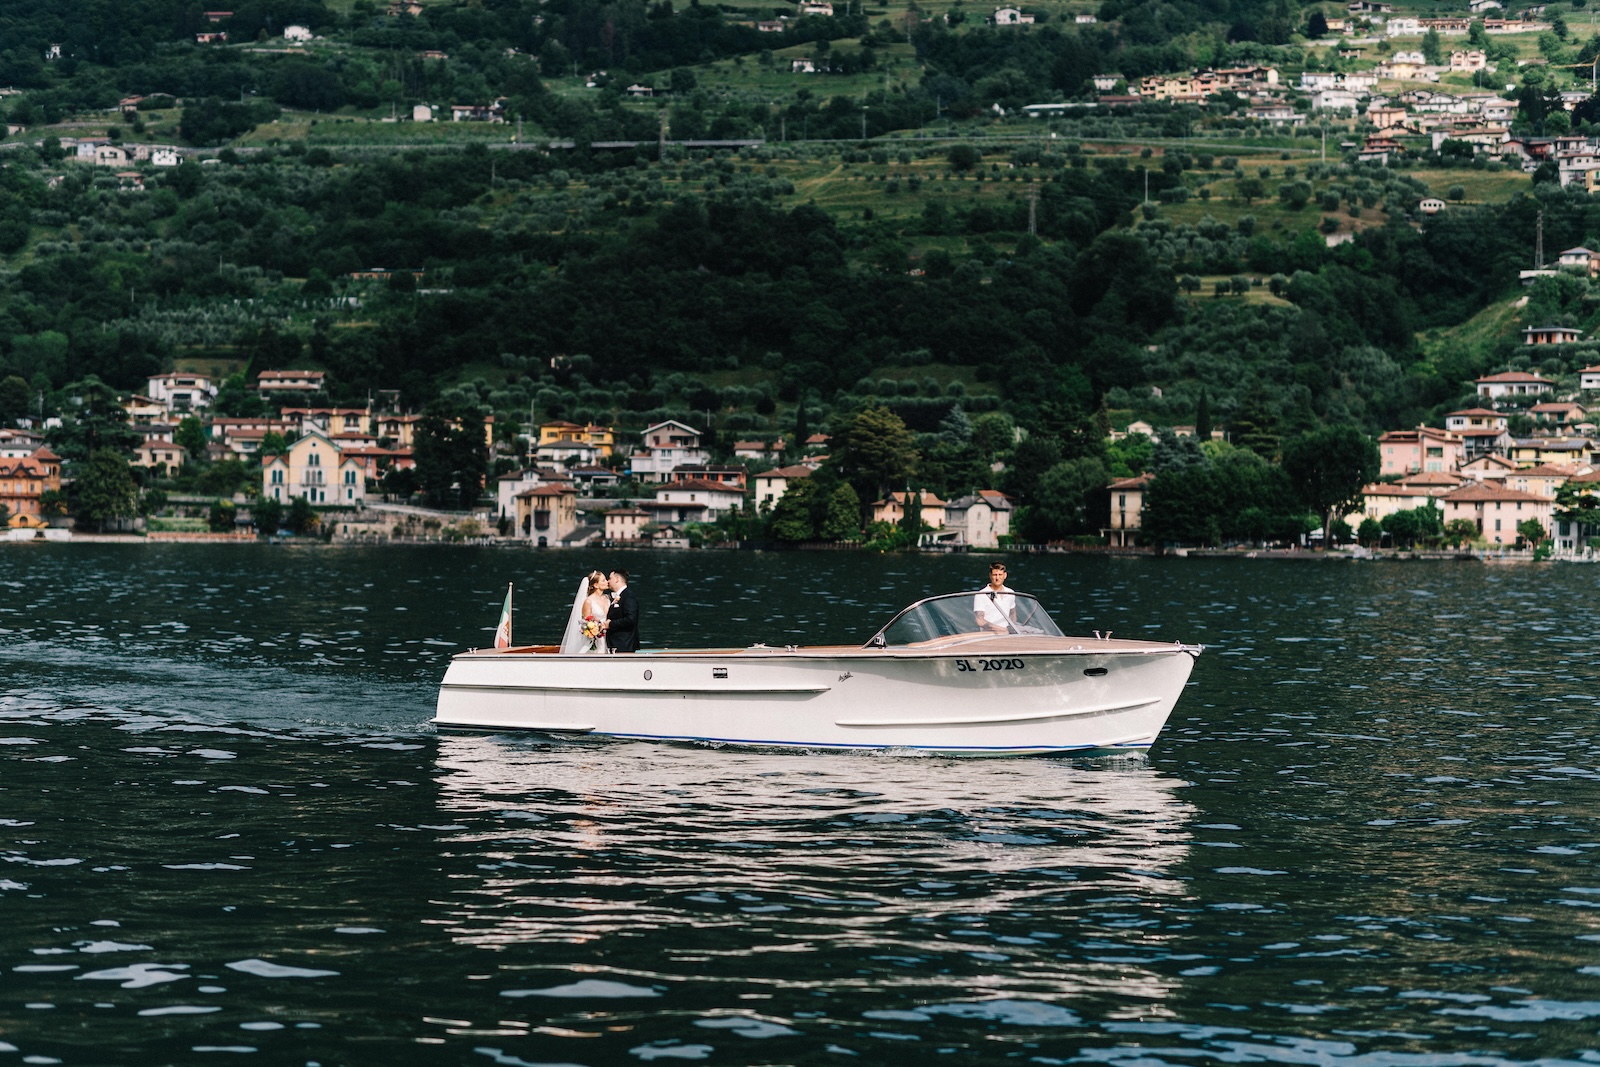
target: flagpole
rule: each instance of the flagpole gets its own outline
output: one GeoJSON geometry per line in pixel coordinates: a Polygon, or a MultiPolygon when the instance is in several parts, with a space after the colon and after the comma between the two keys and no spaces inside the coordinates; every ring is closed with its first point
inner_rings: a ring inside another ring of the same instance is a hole
{"type": "Polygon", "coordinates": [[[513,584],[509,582],[501,614],[496,626],[493,646],[498,649],[504,649],[512,647],[512,618],[513,584]]]}

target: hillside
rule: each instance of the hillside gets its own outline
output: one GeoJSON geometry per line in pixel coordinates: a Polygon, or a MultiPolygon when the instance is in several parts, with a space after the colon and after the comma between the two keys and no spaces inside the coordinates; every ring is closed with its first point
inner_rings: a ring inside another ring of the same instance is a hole
{"type": "MultiPolygon", "coordinates": [[[[632,429],[666,416],[708,423],[722,439],[842,425],[861,410],[887,405],[922,437],[920,482],[945,496],[996,484],[1029,499],[1041,464],[1104,461],[1104,409],[1166,427],[1208,415],[1270,458],[1283,436],[1345,422],[1372,433],[1436,416],[1470,397],[1470,377],[1532,361],[1516,330],[1548,317],[1593,327],[1597,306],[1583,278],[1545,280],[1511,307],[1541,213],[1547,250],[1600,242],[1600,211],[1550,163],[1531,174],[1517,158],[1409,135],[1413,146],[1373,159],[1368,118],[1333,108],[1296,127],[1255,117],[1236,94],[1024,113],[1031,101],[1095,103],[1093,77],[1114,70],[1120,88],[1198,63],[1273,64],[1284,108],[1306,106],[1292,77],[1332,65],[1359,71],[1413,42],[1400,35],[1351,60],[1302,35],[1315,5],[1030,5],[1033,26],[989,27],[958,3],[908,11],[841,6],[831,17],[751,5],[637,5],[610,13],[580,0],[420,5],[268,0],[216,18],[154,0],[72,15],[60,0],[27,0],[0,13],[0,30],[40,44],[4,54],[14,91],[0,102],[13,126],[0,186],[0,419],[67,409],[89,374],[125,391],[173,365],[238,375],[292,366],[328,371],[328,401],[353,405],[395,389],[404,408],[492,412],[508,446],[531,419],[601,420],[632,429]],[[965,423],[991,414],[1008,428],[980,452],[961,455],[965,423]],[[160,168],[137,147],[168,145],[183,163],[160,168]]],[[[1568,382],[1591,354],[1581,344],[1539,353],[1537,368],[1568,382]]],[[[1530,109],[1571,80],[1553,67],[1524,74],[1530,109]]],[[[1586,111],[1556,106],[1538,122],[1587,129],[1586,111]]],[[[1549,60],[1581,51],[1557,37],[1533,49],[1549,60]]],[[[1458,93],[1476,80],[1445,74],[1458,93]]]]}

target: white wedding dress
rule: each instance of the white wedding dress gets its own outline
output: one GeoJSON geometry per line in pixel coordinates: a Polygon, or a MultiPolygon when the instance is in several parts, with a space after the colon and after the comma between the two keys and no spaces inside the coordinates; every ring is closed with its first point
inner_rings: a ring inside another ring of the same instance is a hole
{"type": "MultiPolygon", "coordinates": [[[[589,639],[583,636],[584,614],[585,603],[588,596],[588,578],[582,578],[580,583],[559,650],[562,654],[603,653],[607,651],[604,636],[595,643],[595,648],[591,649],[589,639]]],[[[598,599],[606,600],[602,593],[598,599]]],[[[604,613],[596,613],[603,619],[604,613]]]]}

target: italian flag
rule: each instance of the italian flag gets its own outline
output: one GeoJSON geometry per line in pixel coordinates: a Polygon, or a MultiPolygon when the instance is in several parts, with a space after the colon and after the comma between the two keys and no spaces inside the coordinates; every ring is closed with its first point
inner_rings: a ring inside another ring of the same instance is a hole
{"type": "Polygon", "coordinates": [[[497,627],[495,631],[494,648],[502,649],[511,647],[512,629],[512,587],[508,583],[508,588],[497,627]]]}

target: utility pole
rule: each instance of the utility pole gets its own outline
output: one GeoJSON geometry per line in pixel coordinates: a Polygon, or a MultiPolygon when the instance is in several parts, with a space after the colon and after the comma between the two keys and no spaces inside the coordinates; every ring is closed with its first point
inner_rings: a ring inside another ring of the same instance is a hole
{"type": "Polygon", "coordinates": [[[1039,194],[1038,183],[1034,182],[1030,187],[1028,193],[1028,232],[1030,236],[1037,236],[1037,209],[1039,194]]]}
{"type": "Polygon", "coordinates": [[[667,124],[667,113],[664,109],[660,111],[660,118],[658,134],[658,162],[664,162],[665,155],[667,124]]]}
{"type": "Polygon", "coordinates": [[[1542,225],[1543,223],[1543,211],[1537,213],[1536,224],[1536,253],[1535,270],[1544,270],[1542,225]]]}

